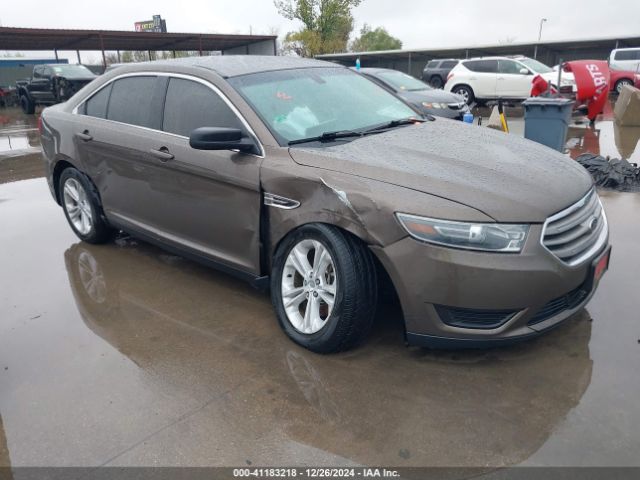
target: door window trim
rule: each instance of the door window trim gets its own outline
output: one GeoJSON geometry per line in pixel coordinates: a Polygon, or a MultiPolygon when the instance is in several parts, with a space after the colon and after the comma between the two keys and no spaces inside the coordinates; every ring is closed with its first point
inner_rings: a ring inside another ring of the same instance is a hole
{"type": "MultiPolygon", "coordinates": [[[[71,113],[75,115],[80,115],[80,109],[85,106],[86,102],[103,89],[114,82],[120,79],[130,77],[146,77],[150,76],[176,78],[194,81],[207,87],[220,97],[233,113],[240,121],[249,134],[256,142],[261,154],[245,153],[247,155],[252,155],[261,158],[265,158],[265,150],[262,143],[249,123],[240,112],[237,108],[219,88],[208,81],[198,77],[186,74],[165,72],[147,71],[140,72],[132,72],[119,75],[106,82],[97,89],[81,100],[73,109],[71,113]]],[[[105,118],[91,117],[101,121],[104,121],[131,127],[164,134],[185,139],[190,138],[185,136],[152,128],[130,124],[125,122],[121,122],[105,118]]]]}

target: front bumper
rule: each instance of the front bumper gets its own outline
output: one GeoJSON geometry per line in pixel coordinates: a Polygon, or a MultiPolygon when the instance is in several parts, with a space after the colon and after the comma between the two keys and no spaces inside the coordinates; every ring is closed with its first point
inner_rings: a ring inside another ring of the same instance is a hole
{"type": "Polygon", "coordinates": [[[552,328],[581,309],[590,300],[598,284],[589,280],[592,270],[592,261],[608,249],[608,239],[594,256],[576,267],[568,267],[540,244],[542,225],[532,225],[523,251],[518,254],[488,253],[454,249],[423,243],[408,237],[384,248],[372,247],[374,253],[384,266],[394,285],[402,306],[408,343],[436,347],[470,347],[487,346],[525,339],[552,328]],[[444,321],[442,306],[481,312],[511,312],[499,326],[471,328],[456,326],[444,321]],[[565,296],[570,299],[562,309],[548,309],[565,296]],[[573,294],[587,289],[578,296],[573,294]]]}
{"type": "Polygon", "coordinates": [[[421,106],[421,108],[424,114],[445,118],[457,120],[462,120],[465,113],[470,111],[466,104],[463,108],[457,109],[450,108],[430,109],[421,106]]]}

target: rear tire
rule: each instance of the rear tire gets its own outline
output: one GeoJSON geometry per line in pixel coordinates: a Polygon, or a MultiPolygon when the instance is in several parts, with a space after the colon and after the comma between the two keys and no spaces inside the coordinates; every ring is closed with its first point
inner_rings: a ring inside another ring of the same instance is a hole
{"type": "Polygon", "coordinates": [[[25,114],[34,114],[35,112],[35,103],[25,95],[20,96],[20,104],[22,109],[25,114]]]}
{"type": "Polygon", "coordinates": [[[69,224],[76,235],[83,241],[94,244],[106,243],[112,239],[115,232],[108,224],[104,215],[97,190],[87,177],[78,170],[70,167],[64,170],[60,177],[58,190],[62,207],[69,224]]]}
{"type": "Polygon", "coordinates": [[[621,79],[616,82],[615,87],[615,91],[619,94],[620,94],[623,87],[627,85],[629,86],[633,86],[633,82],[631,80],[627,79],[621,79]]]}
{"type": "Polygon", "coordinates": [[[475,100],[475,96],[472,88],[466,85],[457,85],[450,91],[461,96],[462,96],[467,105],[471,104],[475,100]]]}
{"type": "Polygon", "coordinates": [[[431,77],[429,82],[430,86],[436,89],[438,89],[442,88],[444,84],[442,79],[439,75],[435,75],[431,77]]]}
{"type": "Polygon", "coordinates": [[[282,241],[275,253],[271,278],[271,298],[281,327],[293,341],[310,350],[319,353],[330,353],[346,350],[360,343],[368,334],[374,319],[377,300],[377,286],[376,267],[371,252],[357,239],[337,228],[326,224],[308,224],[294,231],[282,241]]]}

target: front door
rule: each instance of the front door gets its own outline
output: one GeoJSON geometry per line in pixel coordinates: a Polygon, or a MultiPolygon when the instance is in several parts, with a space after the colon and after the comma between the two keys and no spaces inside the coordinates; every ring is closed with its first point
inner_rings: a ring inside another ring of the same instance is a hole
{"type": "Polygon", "coordinates": [[[527,68],[515,61],[507,59],[500,59],[498,63],[498,71],[496,87],[496,96],[503,98],[508,98],[523,99],[529,97],[531,92],[533,76],[529,72],[527,68]],[[528,72],[523,73],[524,69],[528,72]]]}

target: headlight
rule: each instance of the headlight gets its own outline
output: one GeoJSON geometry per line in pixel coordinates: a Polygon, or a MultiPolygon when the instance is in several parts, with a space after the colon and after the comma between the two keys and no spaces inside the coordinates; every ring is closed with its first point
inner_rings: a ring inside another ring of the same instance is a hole
{"type": "Polygon", "coordinates": [[[422,106],[429,109],[441,109],[446,108],[449,106],[445,103],[436,103],[422,102],[422,106]]]}
{"type": "Polygon", "coordinates": [[[520,252],[524,244],[530,225],[518,224],[472,223],[433,219],[400,213],[396,213],[397,218],[410,235],[419,240],[434,244],[463,249],[498,252],[520,252]]]}

